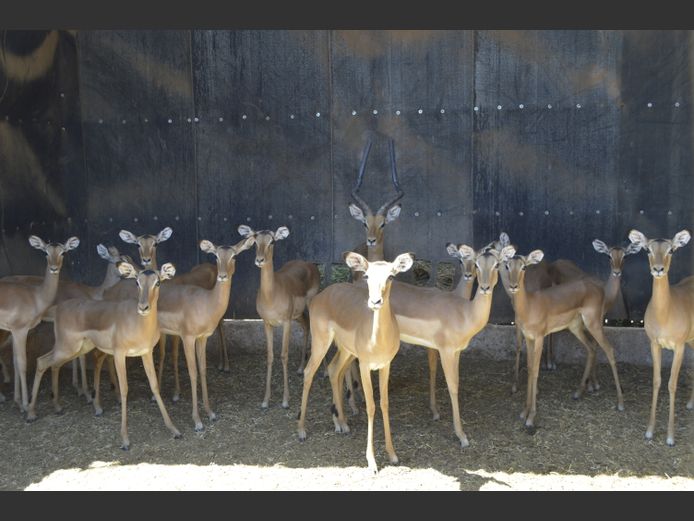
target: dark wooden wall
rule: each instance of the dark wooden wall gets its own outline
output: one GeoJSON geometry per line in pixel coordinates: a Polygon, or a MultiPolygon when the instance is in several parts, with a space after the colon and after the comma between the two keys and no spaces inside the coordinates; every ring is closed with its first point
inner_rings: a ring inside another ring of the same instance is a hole
{"type": "MultiPolygon", "coordinates": [[[[693,226],[691,31],[186,31],[6,32],[0,57],[0,181],[2,212],[1,273],[40,272],[44,260],[25,243],[30,232],[58,241],[76,233],[84,242],[71,257],[68,273],[76,279],[98,284],[104,268],[94,249],[100,241],[133,251],[116,236],[121,227],[142,235],[171,225],[174,236],[159,248],[159,262],[173,261],[182,272],[207,258],[196,246],[201,238],[227,244],[238,242],[237,225],[244,223],[258,229],[289,226],[290,238],[276,246],[276,262],[302,257],[326,267],[326,280],[344,252],[363,240],[363,229],[346,210],[365,139],[374,140],[362,193],[374,208],[391,195],[387,139],[394,138],[401,186],[406,191],[401,217],[386,228],[387,254],[410,251],[431,264],[431,285],[449,262],[444,246],[449,240],[479,247],[507,231],[522,254],[541,247],[549,259],[570,258],[591,273],[607,276],[607,257],[595,253],[590,242],[598,237],[610,245],[624,243],[633,226],[650,236],[664,237],[693,226]]],[[[238,259],[229,317],[254,317],[258,273],[249,252],[238,259]]],[[[641,319],[651,291],[644,253],[627,259],[623,285],[630,319],[641,319]]],[[[692,272],[692,246],[677,252],[670,278],[676,280],[692,272]]],[[[491,321],[502,322],[512,319],[508,299],[498,287],[491,321]]]]}

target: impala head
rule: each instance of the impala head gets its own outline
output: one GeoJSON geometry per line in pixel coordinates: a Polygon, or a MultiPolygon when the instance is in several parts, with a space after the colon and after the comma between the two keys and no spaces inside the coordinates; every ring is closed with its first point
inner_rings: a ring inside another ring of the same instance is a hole
{"type": "Polygon", "coordinates": [[[351,193],[357,204],[353,203],[349,204],[349,210],[352,217],[361,222],[366,229],[367,234],[366,239],[366,243],[368,247],[372,247],[382,243],[384,230],[385,225],[395,220],[399,216],[401,209],[401,205],[396,203],[405,195],[398,183],[393,140],[390,143],[391,172],[393,184],[397,192],[396,196],[385,203],[374,213],[363,199],[358,195],[363,179],[366,163],[370,149],[372,145],[371,141],[368,142],[364,151],[356,184],[351,193]]]}
{"type": "Polygon", "coordinates": [[[525,273],[527,266],[541,262],[544,254],[541,250],[535,250],[526,256],[519,255],[515,255],[515,251],[512,246],[505,246],[500,255],[508,274],[509,284],[509,291],[512,295],[518,292],[524,281],[525,273]]]}
{"type": "Polygon", "coordinates": [[[610,257],[610,266],[612,275],[617,277],[621,276],[625,256],[637,253],[642,248],[638,244],[632,243],[625,247],[618,246],[608,247],[602,240],[596,239],[591,243],[597,252],[605,254],[610,257]]]}
{"type": "MultiPolygon", "coordinates": [[[[493,248],[485,247],[476,252],[470,247],[465,245],[460,245],[459,250],[461,255],[466,259],[473,258],[474,262],[478,286],[478,292],[482,295],[491,295],[498,281],[498,276],[502,253],[493,248]]],[[[511,255],[515,254],[515,250],[512,246],[508,246],[501,251],[505,250],[507,254],[511,255]]]]}
{"type": "Polygon", "coordinates": [[[211,241],[205,240],[200,241],[200,249],[206,253],[215,255],[217,262],[217,280],[221,282],[230,281],[235,271],[235,259],[238,254],[250,248],[253,244],[253,239],[249,237],[244,239],[232,246],[221,245],[216,247],[211,241]]]}
{"type": "Polygon", "coordinates": [[[368,262],[366,258],[359,254],[354,252],[346,252],[342,255],[347,265],[354,271],[359,271],[364,273],[363,278],[367,283],[369,295],[367,303],[368,307],[373,310],[378,310],[383,306],[385,297],[387,298],[393,278],[399,273],[409,270],[413,264],[414,259],[414,255],[410,253],[404,253],[398,256],[393,262],[381,261],[368,262]]]}
{"type": "Polygon", "coordinates": [[[461,263],[462,277],[465,281],[469,281],[475,279],[475,260],[476,256],[463,256],[460,248],[466,245],[462,244],[458,245],[450,242],[446,244],[446,250],[449,255],[457,259],[461,263]]]}
{"type": "Polygon", "coordinates": [[[33,235],[29,237],[29,242],[31,246],[46,253],[48,270],[52,274],[58,274],[62,267],[64,253],[78,247],[80,243],[79,239],[76,237],[70,237],[64,244],[58,243],[45,243],[40,237],[33,235]]]}
{"type": "Polygon", "coordinates": [[[289,229],[285,226],[281,226],[275,231],[267,230],[255,231],[246,225],[240,225],[237,230],[241,235],[250,240],[248,247],[252,246],[255,242],[256,248],[256,256],[255,263],[257,267],[261,268],[267,260],[272,258],[274,242],[285,239],[289,234],[289,229]]]}
{"type": "Polygon", "coordinates": [[[141,263],[143,267],[147,268],[152,266],[152,262],[156,255],[156,248],[158,244],[167,240],[172,234],[172,230],[169,226],[160,231],[157,235],[142,235],[138,237],[129,231],[122,229],[119,233],[120,238],[125,242],[138,245],[141,263]]]}
{"type": "Polygon", "coordinates": [[[677,233],[671,240],[667,239],[647,239],[645,235],[637,230],[632,230],[629,234],[629,238],[632,243],[647,251],[651,275],[655,278],[662,278],[668,274],[673,252],[677,249],[687,244],[691,237],[689,230],[683,230],[677,233]]]}
{"type": "Polygon", "coordinates": [[[142,316],[149,315],[159,296],[159,289],[161,281],[172,278],[175,274],[175,267],[170,263],[164,264],[158,272],[150,269],[136,270],[133,264],[123,261],[118,261],[117,266],[118,270],[122,277],[135,279],[138,289],[137,313],[142,316]]]}

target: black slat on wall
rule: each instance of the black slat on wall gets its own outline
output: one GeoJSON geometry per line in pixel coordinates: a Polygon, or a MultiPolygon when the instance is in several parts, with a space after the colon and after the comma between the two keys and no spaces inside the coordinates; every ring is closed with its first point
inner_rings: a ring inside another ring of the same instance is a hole
{"type": "MultiPolygon", "coordinates": [[[[172,237],[158,247],[157,258],[159,265],[172,260],[180,273],[189,270],[197,261],[197,210],[193,131],[193,94],[190,61],[190,33],[183,31],[88,31],[79,33],[80,59],[80,84],[84,115],[85,155],[89,181],[88,219],[90,243],[112,244],[138,258],[136,246],[124,243],[118,236],[119,229],[128,229],[136,235],[157,233],[167,225],[174,230],[172,237]]],[[[96,267],[104,262],[91,252],[90,262],[96,267]]]]}
{"type": "MultiPolygon", "coordinates": [[[[193,68],[195,76],[195,106],[201,122],[194,127],[198,175],[198,202],[200,210],[200,237],[232,244],[242,239],[236,230],[241,223],[256,229],[275,229],[287,225],[290,236],[275,245],[274,265],[276,270],[286,261],[297,258],[318,263],[328,262],[332,235],[332,201],[330,121],[333,116],[330,109],[328,53],[328,31],[194,31],[193,36],[193,68]]],[[[238,257],[229,316],[256,316],[255,299],[259,284],[259,271],[254,262],[254,250],[238,257]]]]}
{"type": "MultiPolygon", "coordinates": [[[[568,258],[592,273],[605,273],[606,259],[594,252],[591,242],[596,236],[609,243],[617,240],[619,102],[616,84],[618,74],[617,63],[621,45],[620,34],[595,31],[482,31],[477,33],[475,142],[474,151],[475,236],[480,245],[495,239],[505,230],[522,255],[538,248],[544,250],[547,261],[568,258]]],[[[496,320],[513,319],[510,304],[499,283],[494,299],[492,315],[496,320]]]]}
{"type": "MultiPolygon", "coordinates": [[[[632,228],[640,229],[648,238],[671,238],[682,229],[694,230],[694,217],[692,209],[692,195],[694,191],[694,176],[692,170],[692,75],[691,61],[693,46],[692,33],[687,31],[629,31],[624,33],[624,51],[621,62],[621,94],[624,107],[621,116],[619,191],[620,229],[626,234],[632,228]]],[[[623,288],[630,311],[637,320],[642,318],[651,293],[652,281],[645,252],[641,252],[625,261],[623,288]]],[[[675,252],[669,274],[671,284],[693,273],[692,243],[675,252]]]]}
{"type": "Polygon", "coordinates": [[[333,149],[335,193],[335,244],[332,260],[340,263],[342,251],[353,248],[365,240],[364,227],[350,216],[348,209],[364,146],[370,137],[374,142],[360,194],[374,211],[395,194],[390,178],[391,167],[387,141],[394,138],[400,186],[405,193],[400,217],[385,228],[386,259],[408,250],[421,259],[449,260],[445,250],[445,242],[472,240],[471,130],[474,68],[473,33],[462,31],[337,31],[332,34],[331,56],[334,122],[333,149]]]}
{"type": "Polygon", "coordinates": [[[2,230],[2,243],[0,247],[0,274],[44,274],[45,256],[31,248],[27,240],[29,235],[35,234],[47,241],[62,241],[76,234],[82,242],[79,248],[67,255],[63,267],[63,274],[83,281],[88,264],[87,260],[88,244],[85,219],[87,188],[83,159],[76,42],[74,35],[66,31],[0,31],[0,226],[2,230]]]}
{"type": "MultiPolygon", "coordinates": [[[[507,231],[522,253],[541,247],[549,259],[566,258],[602,278],[607,277],[607,258],[594,251],[590,242],[597,237],[611,245],[625,242],[630,228],[638,228],[649,236],[670,237],[682,228],[692,229],[692,32],[682,31],[98,31],[72,32],[8,31],[6,52],[22,59],[11,63],[0,52],[0,86],[8,85],[0,100],[0,171],[3,239],[1,273],[42,270],[42,259],[29,249],[25,237],[34,232],[57,241],[76,233],[84,243],[71,257],[73,277],[98,284],[105,266],[93,251],[100,241],[134,252],[116,236],[122,227],[141,235],[172,226],[175,235],[159,249],[159,262],[174,261],[181,272],[208,258],[197,248],[201,238],[232,245],[240,239],[236,229],[242,222],[256,228],[290,227],[290,237],[276,247],[276,266],[298,257],[321,264],[340,263],[342,253],[364,241],[364,229],[346,210],[364,145],[370,137],[374,142],[361,194],[374,210],[393,195],[387,140],[394,138],[400,183],[405,193],[401,217],[386,228],[386,258],[407,250],[434,264],[449,261],[443,245],[450,240],[479,247],[507,231]]],[[[259,275],[251,251],[238,258],[229,316],[254,317],[259,275]]],[[[626,260],[623,281],[629,317],[639,321],[650,297],[651,282],[643,253],[626,260]]],[[[671,273],[673,281],[692,273],[692,245],[676,253],[671,273]]],[[[492,312],[492,323],[511,320],[511,306],[499,285],[492,312]]]]}

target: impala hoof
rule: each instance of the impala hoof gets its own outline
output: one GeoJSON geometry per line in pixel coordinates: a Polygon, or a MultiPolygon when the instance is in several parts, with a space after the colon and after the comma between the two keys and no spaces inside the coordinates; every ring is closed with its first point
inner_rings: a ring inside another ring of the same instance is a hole
{"type": "Polygon", "coordinates": [[[439,421],[440,419],[440,415],[437,411],[436,413],[433,413],[432,417],[433,421],[439,421]]]}
{"type": "Polygon", "coordinates": [[[174,439],[182,439],[183,437],[182,433],[181,433],[177,431],[174,434],[174,439]]]}
{"type": "Polygon", "coordinates": [[[650,440],[654,439],[653,438],[653,431],[651,430],[647,430],[645,434],[645,439],[650,440]]]}
{"type": "Polygon", "coordinates": [[[370,463],[369,462],[368,469],[373,476],[374,474],[374,476],[378,474],[378,469],[375,463],[372,464],[370,463]]]}
{"type": "Polygon", "coordinates": [[[513,385],[511,389],[511,393],[512,395],[516,393],[518,389],[517,390],[517,386],[513,385]]]}
{"type": "Polygon", "coordinates": [[[37,417],[35,414],[31,413],[29,413],[26,418],[26,422],[28,423],[32,423],[36,421],[37,417]]]}
{"type": "Polygon", "coordinates": [[[305,430],[299,430],[298,433],[298,438],[300,442],[304,442],[306,440],[307,434],[305,430]]]}
{"type": "Polygon", "coordinates": [[[123,443],[125,444],[121,445],[121,449],[124,451],[129,451],[129,443],[127,444],[123,443]]]}
{"type": "Polygon", "coordinates": [[[268,402],[262,402],[261,404],[261,408],[264,409],[268,409],[269,405],[268,406],[268,402]]]}
{"type": "Polygon", "coordinates": [[[672,447],[675,445],[675,441],[673,437],[668,437],[666,440],[666,444],[671,447],[672,447]]]}
{"type": "Polygon", "coordinates": [[[231,370],[230,372],[230,367],[225,367],[223,370],[224,373],[230,374],[231,370]]]}
{"type": "Polygon", "coordinates": [[[298,375],[302,375],[304,372],[303,368],[299,368],[296,373],[298,375]]]}
{"type": "Polygon", "coordinates": [[[288,409],[289,407],[289,405],[287,401],[283,401],[281,405],[283,407],[281,408],[288,409]]]}
{"type": "Polygon", "coordinates": [[[616,406],[617,410],[621,412],[625,410],[624,404],[621,404],[621,403],[616,406]]]}
{"type": "Polygon", "coordinates": [[[460,438],[461,448],[467,448],[470,444],[466,436],[464,436],[460,438]]]}
{"type": "Polygon", "coordinates": [[[399,459],[396,454],[392,456],[389,456],[389,460],[391,465],[395,465],[396,466],[400,464],[399,459]]]}
{"type": "Polygon", "coordinates": [[[200,432],[204,431],[204,427],[202,423],[196,423],[195,427],[194,428],[195,432],[200,432]]]}
{"type": "Polygon", "coordinates": [[[150,398],[150,402],[152,403],[156,403],[156,398],[153,394],[150,398]]]}
{"type": "Polygon", "coordinates": [[[174,394],[172,398],[172,400],[175,404],[176,403],[180,400],[180,394],[174,394]]]}
{"type": "Polygon", "coordinates": [[[61,407],[55,410],[55,414],[58,416],[62,416],[63,415],[65,411],[64,408],[61,407]]]}
{"type": "Polygon", "coordinates": [[[97,417],[101,417],[103,414],[103,409],[99,408],[100,409],[96,409],[94,415],[97,417]]]}
{"type": "Polygon", "coordinates": [[[578,400],[581,398],[582,394],[580,391],[575,391],[572,395],[572,399],[574,400],[578,400]]]}
{"type": "Polygon", "coordinates": [[[208,416],[208,419],[213,422],[217,421],[218,417],[216,413],[212,412],[210,412],[208,416]]]}
{"type": "MultiPolygon", "coordinates": [[[[691,401],[686,404],[686,408],[689,410],[693,410],[694,408],[694,401],[691,401]]],[[[2,397],[1,399],[0,397],[0,402],[3,401],[2,397]]]]}

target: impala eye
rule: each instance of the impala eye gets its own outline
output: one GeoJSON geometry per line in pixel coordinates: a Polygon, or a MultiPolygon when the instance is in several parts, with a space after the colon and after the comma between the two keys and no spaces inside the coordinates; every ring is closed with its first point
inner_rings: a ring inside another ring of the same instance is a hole
{"type": "Polygon", "coordinates": [[[364,222],[363,225],[364,227],[368,229],[368,224],[364,222]]]}
{"type": "Polygon", "coordinates": [[[383,224],[382,222],[379,226],[379,228],[384,228],[385,224],[385,221],[383,224]]]}
{"type": "Polygon", "coordinates": [[[155,284],[155,287],[159,287],[161,283],[158,279],[155,284]]]}
{"type": "Polygon", "coordinates": [[[365,280],[369,279],[368,278],[368,275],[365,274],[361,277],[365,280]]]}

